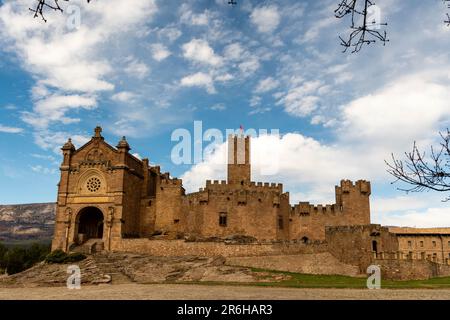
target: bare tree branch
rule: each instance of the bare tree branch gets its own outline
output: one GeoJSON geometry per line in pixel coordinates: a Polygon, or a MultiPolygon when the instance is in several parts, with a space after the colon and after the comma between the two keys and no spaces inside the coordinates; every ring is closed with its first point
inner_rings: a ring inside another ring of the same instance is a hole
{"type": "MultiPolygon", "coordinates": [[[[402,182],[410,186],[406,188],[398,188],[398,190],[409,192],[421,192],[425,190],[431,190],[441,192],[450,192],[450,131],[448,128],[445,134],[440,133],[441,141],[437,151],[432,146],[429,158],[427,158],[425,153],[420,152],[415,141],[411,152],[405,152],[406,160],[404,161],[396,159],[392,153],[392,163],[385,161],[388,167],[387,172],[397,179],[391,183],[402,182]]],[[[442,201],[450,201],[450,196],[449,196],[442,201]]]]}
{"type": "MultiPolygon", "coordinates": [[[[58,0],[36,0],[37,2],[35,9],[29,8],[30,11],[34,12],[34,18],[40,17],[45,21],[43,22],[47,22],[47,21],[44,15],[44,10],[47,9],[63,12],[63,10],[60,5],[58,0]]],[[[67,2],[70,0],[62,0],[67,2]]],[[[87,0],[88,4],[91,0],[87,0]]]]}
{"type": "MultiPolygon", "coordinates": [[[[448,13],[446,13],[447,18],[444,21],[445,24],[450,27],[450,14],[448,13]]],[[[450,9],[450,0],[443,0],[444,4],[446,4],[448,9],[450,9]]]]}
{"type": "Polygon", "coordinates": [[[380,23],[373,18],[372,21],[369,21],[369,9],[376,4],[370,0],[342,0],[338,7],[334,12],[336,18],[343,18],[347,16],[351,16],[351,22],[350,29],[352,30],[347,40],[345,40],[340,35],[341,44],[344,48],[343,52],[346,52],[348,48],[353,47],[352,53],[359,52],[364,44],[368,45],[377,41],[383,42],[383,45],[390,40],[387,39],[386,31],[378,31],[382,26],[386,26],[388,23],[380,23]],[[360,24],[358,26],[359,20],[362,20],[360,24]]]}

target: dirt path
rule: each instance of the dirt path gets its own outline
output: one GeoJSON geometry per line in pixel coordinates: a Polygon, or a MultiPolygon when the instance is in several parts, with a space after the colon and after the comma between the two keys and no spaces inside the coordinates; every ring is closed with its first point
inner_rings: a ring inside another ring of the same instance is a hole
{"type": "Polygon", "coordinates": [[[63,287],[11,288],[0,288],[0,299],[45,299],[56,300],[61,299],[65,300],[72,299],[78,300],[87,299],[128,299],[132,300],[153,299],[253,299],[317,299],[321,300],[332,299],[417,299],[450,300],[450,289],[399,289],[395,290],[389,289],[374,290],[364,289],[310,289],[254,287],[248,286],[219,286],[197,285],[157,284],[122,284],[116,285],[83,286],[80,290],[70,290],[63,287]]]}

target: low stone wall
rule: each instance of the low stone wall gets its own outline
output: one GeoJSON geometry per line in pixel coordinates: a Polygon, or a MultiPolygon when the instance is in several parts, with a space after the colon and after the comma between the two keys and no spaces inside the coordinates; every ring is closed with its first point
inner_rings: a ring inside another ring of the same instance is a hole
{"type": "Polygon", "coordinates": [[[382,279],[400,280],[425,279],[429,279],[435,277],[439,277],[450,276],[450,266],[448,265],[438,263],[427,260],[406,260],[384,259],[374,259],[373,264],[381,266],[382,279]]]}
{"type": "Polygon", "coordinates": [[[314,253],[327,252],[327,245],[323,243],[317,244],[289,243],[262,243],[240,244],[232,244],[221,242],[186,242],[183,240],[160,240],[138,239],[122,239],[112,243],[112,251],[148,254],[156,256],[222,256],[226,257],[245,256],[263,256],[289,254],[314,253]]]}
{"type": "Polygon", "coordinates": [[[226,264],[231,265],[257,268],[292,272],[308,274],[346,275],[349,276],[360,276],[359,270],[359,266],[348,265],[341,262],[328,252],[321,253],[314,253],[290,255],[282,255],[259,257],[228,257],[226,260],[226,264]]]}

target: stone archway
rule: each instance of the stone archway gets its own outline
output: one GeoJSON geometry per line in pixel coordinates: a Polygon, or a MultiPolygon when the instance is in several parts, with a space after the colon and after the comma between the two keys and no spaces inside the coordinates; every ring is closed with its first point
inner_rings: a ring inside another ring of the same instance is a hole
{"type": "Polygon", "coordinates": [[[95,207],[86,207],[81,210],[78,215],[77,220],[77,224],[78,226],[76,236],[76,241],[79,245],[83,243],[89,239],[103,239],[104,220],[104,216],[101,210],[95,207]]]}

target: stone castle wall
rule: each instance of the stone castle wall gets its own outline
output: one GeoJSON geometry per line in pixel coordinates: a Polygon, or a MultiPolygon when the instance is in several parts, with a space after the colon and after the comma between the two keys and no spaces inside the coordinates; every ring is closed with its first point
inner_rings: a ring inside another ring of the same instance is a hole
{"type": "Polygon", "coordinates": [[[346,264],[341,262],[328,252],[319,252],[315,253],[303,253],[287,255],[273,255],[261,257],[228,257],[225,262],[230,265],[241,266],[271,270],[275,270],[299,273],[308,274],[346,275],[349,276],[360,276],[359,268],[358,266],[346,264]]]}
{"type": "Polygon", "coordinates": [[[381,267],[381,279],[398,280],[409,280],[413,279],[417,280],[428,279],[436,277],[446,277],[450,276],[450,265],[441,264],[426,260],[414,260],[408,259],[404,260],[392,259],[376,259],[372,263],[381,267]]]}
{"type": "Polygon", "coordinates": [[[288,195],[282,193],[282,185],[257,184],[252,183],[239,188],[225,182],[214,181],[214,182],[207,181],[206,188],[194,194],[187,195],[185,203],[187,215],[186,220],[186,233],[197,233],[203,236],[216,236],[221,237],[232,234],[241,234],[250,236],[260,239],[289,239],[289,218],[290,208],[288,195]],[[220,225],[219,221],[220,215],[226,215],[226,225],[220,225]]]}
{"type": "Polygon", "coordinates": [[[240,244],[230,244],[222,242],[187,242],[183,240],[160,240],[138,239],[123,239],[114,243],[112,250],[122,252],[128,252],[143,253],[158,256],[217,256],[232,257],[265,256],[290,254],[318,253],[327,251],[327,246],[323,243],[312,244],[292,243],[262,243],[240,244]]]}
{"type": "Polygon", "coordinates": [[[308,202],[304,202],[294,205],[291,216],[290,235],[290,239],[300,239],[304,238],[311,239],[325,239],[325,227],[330,226],[342,226],[365,225],[370,224],[370,208],[369,204],[370,188],[370,183],[364,180],[360,180],[353,184],[350,180],[342,180],[339,187],[336,185],[336,203],[329,205],[313,205],[308,202]]]}

